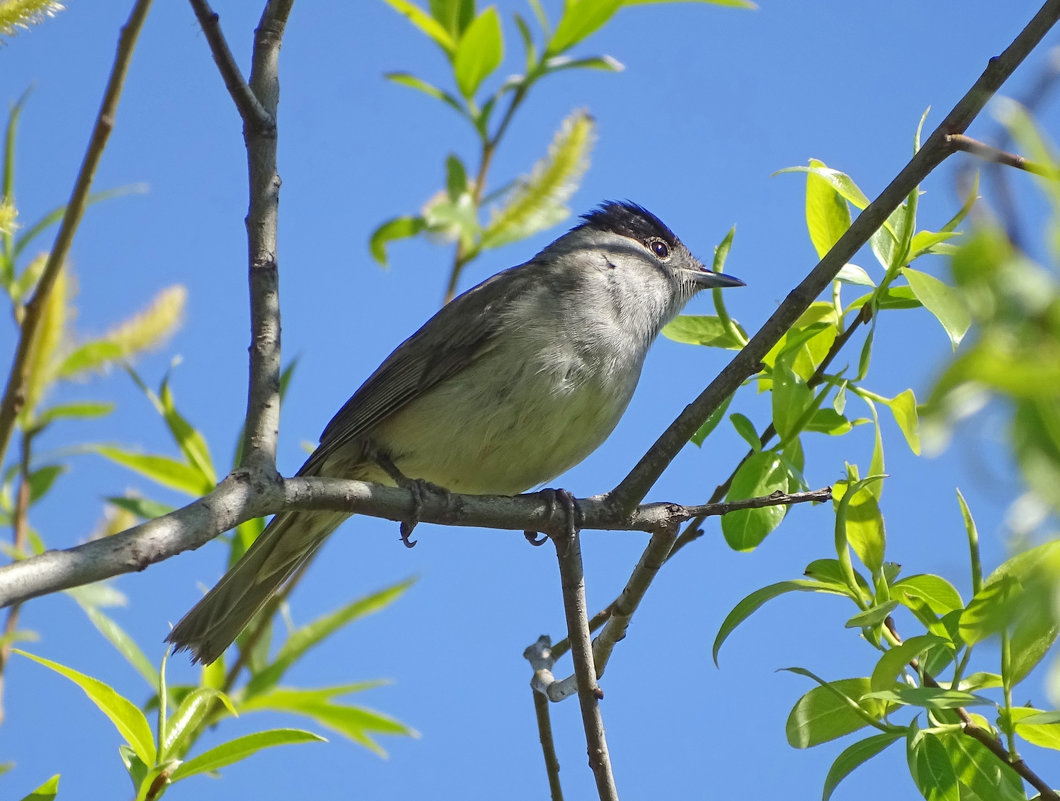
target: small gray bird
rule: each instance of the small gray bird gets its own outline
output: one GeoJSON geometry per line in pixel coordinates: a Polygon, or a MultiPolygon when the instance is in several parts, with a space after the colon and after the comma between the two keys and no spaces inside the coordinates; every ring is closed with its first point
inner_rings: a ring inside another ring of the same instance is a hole
{"type": "MultiPolygon", "coordinates": [[[[663,328],[701,288],[743,286],[741,280],[707,270],[656,216],[630,202],[608,202],[582,217],[583,222],[524,264],[499,273],[454,299],[399,346],[348,400],[323,431],[319,445],[297,475],[338,477],[392,484],[408,479],[433,483],[453,492],[476,494],[516,494],[547,482],[583,460],[607,438],[626,409],[639,379],[647,350],[663,328]]],[[[329,511],[293,511],[278,513],[244,556],[174,628],[167,639],[177,650],[190,649],[194,660],[209,663],[217,659],[266,601],[304,564],[348,515],[329,511]]]]}

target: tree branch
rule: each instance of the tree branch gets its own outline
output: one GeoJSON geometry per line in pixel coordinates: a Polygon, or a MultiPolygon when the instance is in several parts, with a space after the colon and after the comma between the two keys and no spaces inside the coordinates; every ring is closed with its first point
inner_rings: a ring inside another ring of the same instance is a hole
{"type": "Polygon", "coordinates": [[[984,72],[930,136],[921,148],[876,199],[858,215],[851,226],[818,264],[792,292],[747,344],[709,385],[664,432],[633,469],[606,497],[618,509],[632,509],[642,500],[678,452],[705,421],[746,379],[758,372],[761,359],[836,276],[839,271],[870,238],[917,185],[955,150],[948,136],[963,133],[998,89],[1040,41],[1060,17],[1060,0],[1048,0],[1001,55],[991,58],[984,72]]]}
{"type": "Polygon", "coordinates": [[[589,764],[593,771],[600,801],[618,801],[617,793],[599,703],[603,694],[597,683],[592,644],[588,627],[586,597],[579,533],[572,520],[566,528],[551,535],[555,544],[560,571],[564,609],[567,627],[572,646],[571,650],[577,684],[579,703],[586,739],[589,764]]]}
{"type": "Polygon", "coordinates": [[[947,142],[953,149],[966,152],[983,160],[1033,173],[1054,180],[1060,179],[1060,173],[1054,168],[1027,160],[1023,156],[1005,151],[963,134],[953,134],[946,137],[947,142]]]}
{"type": "MultiPolygon", "coordinates": [[[[63,550],[54,550],[0,567],[0,607],[64,589],[136,571],[202,545],[244,521],[286,510],[328,510],[367,515],[400,522],[411,518],[416,502],[409,490],[352,480],[314,477],[296,477],[273,482],[259,482],[238,471],[225,478],[213,492],[177,510],[111,536],[63,550]]],[[[426,495],[419,510],[420,522],[518,531],[549,530],[555,527],[554,508],[539,492],[520,496],[426,495]]],[[[599,498],[577,501],[583,515],[583,528],[623,531],[650,531],[690,519],[699,513],[720,514],[730,510],[814,499],[805,493],[798,496],[769,496],[726,504],[687,506],[673,503],[648,503],[620,518],[599,498]]]]}
{"type": "Polygon", "coordinates": [[[88,146],[56,236],[32,298],[25,307],[16,352],[0,405],[0,461],[6,454],[17,418],[25,402],[31,352],[47,301],[70,250],[74,236],[84,212],[94,176],[113,127],[121,92],[139,34],[152,0],[137,0],[120,35],[115,59],[88,146]]]}
{"type": "Polygon", "coordinates": [[[244,81],[221,32],[218,17],[204,0],[190,0],[220,72],[244,123],[244,135],[247,151],[250,202],[246,222],[248,240],[251,336],[247,410],[244,442],[240,466],[261,481],[276,480],[275,458],[279,424],[279,384],[281,365],[277,248],[277,229],[280,180],[277,170],[277,113],[279,97],[278,63],[280,46],[293,0],[268,0],[255,34],[250,81],[244,81]]]}
{"type": "Polygon", "coordinates": [[[563,795],[559,775],[560,767],[555,749],[550,716],[550,704],[548,698],[539,692],[533,691],[532,696],[546,771],[549,783],[551,801],[563,801],[563,795]]]}

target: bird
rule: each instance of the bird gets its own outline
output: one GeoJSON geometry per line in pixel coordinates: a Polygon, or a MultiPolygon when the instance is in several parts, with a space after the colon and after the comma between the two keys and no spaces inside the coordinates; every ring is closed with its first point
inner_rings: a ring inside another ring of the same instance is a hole
{"type": "MultiPolygon", "coordinates": [[[[453,299],[399,346],[375,370],[330,421],[298,475],[347,478],[402,486],[423,482],[455,493],[513,495],[541,486],[573,467],[601,445],[616,426],[635,391],[647,352],[662,328],[703,288],[744,286],[738,278],[708,270],[657,216],[631,201],[606,201],[581,217],[581,222],[524,263],[498,273],[453,299]]],[[[193,662],[212,663],[270,599],[351,513],[298,510],[278,512],[245,554],[173,628],[166,639],[176,651],[190,650],[193,662]]]]}

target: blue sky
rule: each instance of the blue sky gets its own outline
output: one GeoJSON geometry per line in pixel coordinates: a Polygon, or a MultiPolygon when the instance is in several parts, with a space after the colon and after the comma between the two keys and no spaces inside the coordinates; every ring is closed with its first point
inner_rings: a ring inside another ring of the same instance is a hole
{"type": "MultiPolygon", "coordinates": [[[[541,83],[517,117],[493,167],[498,179],[527,171],[570,111],[587,107],[599,125],[591,167],[570,205],[577,214],[605,199],[631,199],[652,209],[704,260],[733,223],[738,233],[726,268],[749,286],[726,294],[730,310],[749,331],[757,328],[816,261],[803,221],[803,178],[773,172],[815,158],[848,172],[873,197],[907,161],[917,120],[930,105],[929,130],[1039,8],[1035,2],[855,3],[824,0],[802,4],[764,2],[756,12],[687,4],[627,8],[576,52],[615,56],[625,72],[567,71],[541,83]]],[[[421,739],[388,739],[386,761],[343,740],[277,750],[173,789],[172,798],[279,797],[537,799],[547,793],[522,650],[541,633],[564,634],[555,559],[547,548],[530,549],[519,534],[421,526],[414,551],[401,547],[393,524],[358,517],[336,534],[293,599],[292,615],[302,623],[363,593],[415,575],[417,584],[397,604],[333,637],[289,677],[294,684],[323,685],[387,677],[392,683],[359,699],[417,728],[421,739]]],[[[280,251],[284,357],[301,359],[282,415],[280,469],[291,474],[332,414],[389,351],[430,316],[440,302],[451,253],[422,243],[395,243],[388,272],[370,260],[367,236],[384,218],[415,211],[441,184],[449,151],[473,161],[475,141],[453,112],[381,77],[403,69],[441,82],[442,57],[428,41],[381,1],[296,3],[282,49],[279,163],[282,179],[280,251]]],[[[835,679],[868,674],[874,652],[842,625],[852,611],[840,601],[791,595],[764,608],[726,643],[718,670],[709,649],[722,618],[741,597],[763,585],[800,575],[807,561],[830,554],[833,518],[829,508],[797,508],[757,552],[737,555],[725,547],[716,525],[663,572],[608,666],[603,710],[620,793],[626,798],[817,797],[838,743],[798,753],[784,742],[784,720],[808,683],[776,669],[799,664],[835,679]]],[[[239,121],[188,5],[158,2],[139,43],[97,188],[144,182],[150,190],[90,208],[72,252],[80,331],[97,334],[172,283],[190,291],[184,326],[166,347],[137,364],[152,385],[179,354],[171,383],[181,410],[207,437],[219,465],[226,466],[244,409],[247,335],[244,152],[239,121]]],[[[19,139],[17,201],[29,222],[65,199],[88,137],[128,4],[69,2],[69,9],[0,49],[0,100],[14,101],[32,84],[19,139]]],[[[914,458],[889,420],[885,422],[888,479],[883,499],[891,558],[911,572],[941,572],[968,594],[965,540],[953,488],[960,485],[978,518],[988,567],[1005,558],[1004,516],[1020,485],[1000,446],[1001,418],[987,415],[936,458],[914,458]]],[[[63,774],[60,798],[123,797],[129,791],[112,727],[73,686],[22,659],[8,668],[0,758],[18,763],[0,782],[3,797],[20,797],[53,773],[63,774]]],[[[637,396],[610,441],[556,483],[582,496],[611,488],[725,362],[726,354],[662,340],[650,355],[637,396]]],[[[221,573],[223,547],[212,545],[115,582],[130,602],[113,615],[157,661],[167,629],[221,573]]],[[[58,595],[27,605],[22,621],[42,637],[30,650],[104,679],[139,701],[146,688],[68,598],[58,595]]],[[[32,520],[52,548],[82,542],[100,515],[99,498],[132,487],[171,503],[177,500],[91,456],[80,456],[32,520]]],[[[924,311],[887,314],[880,321],[869,386],[888,397],[911,386],[922,398],[950,346],[944,332],[924,311]]],[[[56,431],[44,446],[102,440],[169,453],[169,440],[157,416],[124,374],[113,373],[61,396],[112,398],[119,411],[109,419],[56,431]]],[[[648,498],[701,503],[745,450],[733,430],[723,427],[703,450],[687,446],[648,498]]],[[[617,594],[646,541],[641,534],[592,532],[583,537],[590,608],[596,610],[617,594]]],[[[873,440],[867,426],[837,442],[809,435],[807,478],[816,487],[839,479],[845,459],[867,466],[873,440]]],[[[900,746],[846,780],[836,797],[872,799],[915,794],[900,746]]],[[[575,702],[552,709],[567,797],[593,796],[575,702]]],[[[924,184],[920,224],[936,229],[956,211],[955,164],[946,164],[924,184]]],[[[468,269],[462,288],[529,257],[573,221],[529,240],[487,254],[468,269]]],[[[247,66],[258,3],[218,3],[221,22],[240,65],[247,66]]],[[[511,12],[529,13],[522,2],[502,4],[510,74],[522,64],[511,12]]],[[[1018,97],[1046,65],[1046,47],[1025,64],[1005,91],[1018,97]]],[[[762,426],[768,420],[768,401],[744,389],[734,406],[762,426]]],[[[1040,774],[1060,782],[1060,757],[1033,750],[1026,755],[1040,774]]],[[[297,721],[251,717],[225,726],[223,736],[297,721]]],[[[1060,111],[1055,101],[1042,108],[1042,126],[1056,132],[1060,111]]],[[[985,114],[969,132],[988,139],[998,128],[985,114]]],[[[1040,678],[1020,686],[1029,699],[1045,705],[1040,678]]],[[[174,682],[194,676],[184,659],[173,660],[174,682]]],[[[1016,192],[1033,197],[1031,181],[1016,176],[1016,192]]],[[[943,259],[917,265],[945,277],[943,259]]],[[[9,353],[13,328],[3,325],[0,344],[9,353]]],[[[705,297],[688,310],[707,313],[705,297]]]]}

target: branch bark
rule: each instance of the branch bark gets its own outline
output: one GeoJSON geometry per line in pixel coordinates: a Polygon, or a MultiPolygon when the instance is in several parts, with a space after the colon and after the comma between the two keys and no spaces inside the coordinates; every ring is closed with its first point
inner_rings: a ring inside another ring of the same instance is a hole
{"type": "Polygon", "coordinates": [[[747,378],[757,373],[762,359],[786,331],[835,278],[839,271],[869,239],[918,184],[956,149],[948,137],[954,134],[962,134],[1004,82],[1042,39],[1060,17],[1060,0],[1048,0],[1001,55],[991,58],[984,72],[933,132],[921,148],[876,199],[866,207],[821,261],[791,293],[746,345],[710,384],[663,433],[632,470],[606,497],[618,509],[632,509],[641,501],[679,451],[706,420],[747,378]]]}

